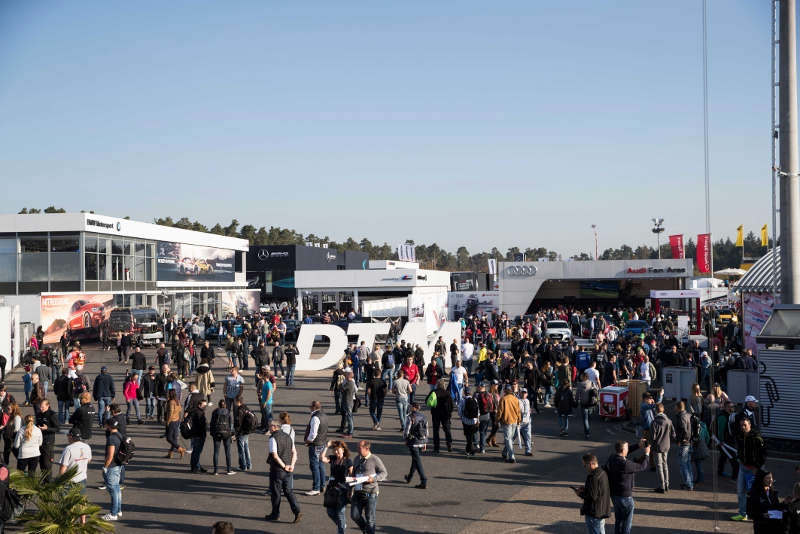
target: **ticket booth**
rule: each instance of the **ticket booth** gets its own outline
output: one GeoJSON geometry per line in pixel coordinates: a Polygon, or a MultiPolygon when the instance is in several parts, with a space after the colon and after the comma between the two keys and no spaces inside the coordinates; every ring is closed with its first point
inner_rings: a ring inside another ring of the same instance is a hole
{"type": "Polygon", "coordinates": [[[680,317],[688,317],[688,335],[702,335],[701,290],[697,289],[690,289],[688,290],[651,290],[650,295],[653,308],[656,314],[672,315],[677,315],[680,323],[680,317]]]}

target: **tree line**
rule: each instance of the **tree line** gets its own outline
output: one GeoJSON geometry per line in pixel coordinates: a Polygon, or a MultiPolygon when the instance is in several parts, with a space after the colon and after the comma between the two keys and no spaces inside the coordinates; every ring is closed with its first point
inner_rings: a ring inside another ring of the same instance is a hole
{"type": "MultiPolygon", "coordinates": [[[[218,223],[211,227],[185,217],[175,220],[170,216],[153,220],[154,224],[245,239],[253,246],[270,245],[287,245],[324,244],[341,252],[345,250],[359,250],[368,254],[371,259],[398,259],[395,248],[387,243],[377,244],[364,237],[358,241],[350,237],[339,243],[326,236],[319,236],[312,233],[305,235],[292,229],[270,226],[241,225],[236,218],[226,225],[218,223]]],[[[504,252],[495,247],[488,251],[472,253],[464,246],[458,247],[454,252],[443,249],[437,244],[418,244],[411,240],[406,240],[405,244],[414,246],[417,260],[423,267],[448,271],[469,271],[488,272],[488,259],[493,258],[499,261],[515,261],[524,256],[527,261],[537,261],[543,258],[552,261],[567,259],[575,261],[589,261],[594,257],[585,251],[564,259],[558,252],[542,247],[511,247],[504,252]]],[[[744,238],[744,261],[741,247],[737,247],[730,238],[719,239],[713,243],[715,270],[739,266],[743,263],[753,263],[768,251],[768,247],[761,247],[761,238],[751,231],[744,238]]],[[[617,248],[607,248],[599,255],[602,260],[658,259],[658,249],[643,244],[635,247],[624,244],[617,248]]],[[[19,214],[66,213],[65,209],[49,206],[43,210],[34,208],[23,208],[19,214]]],[[[697,245],[691,237],[685,244],[685,256],[696,261],[697,245]]],[[[668,243],[661,245],[661,258],[672,258],[671,248],[668,243]]]]}

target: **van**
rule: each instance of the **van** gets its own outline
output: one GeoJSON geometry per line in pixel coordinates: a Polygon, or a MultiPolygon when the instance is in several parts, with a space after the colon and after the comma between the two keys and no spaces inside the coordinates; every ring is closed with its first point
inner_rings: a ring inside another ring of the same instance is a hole
{"type": "Polygon", "coordinates": [[[108,322],[109,326],[109,337],[114,338],[118,333],[131,335],[133,345],[153,344],[157,344],[161,342],[163,335],[158,315],[154,308],[141,308],[116,308],[111,310],[108,322]]]}

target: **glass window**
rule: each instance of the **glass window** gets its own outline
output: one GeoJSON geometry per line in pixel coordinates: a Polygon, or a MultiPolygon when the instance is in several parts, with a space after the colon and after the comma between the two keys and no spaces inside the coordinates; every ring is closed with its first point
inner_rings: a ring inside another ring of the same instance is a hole
{"type": "Polygon", "coordinates": [[[17,278],[17,254],[8,254],[0,253],[0,282],[16,282],[17,278]]]}
{"type": "Polygon", "coordinates": [[[144,256],[145,254],[145,244],[142,242],[136,242],[135,245],[135,255],[138,256],[144,256]]]}
{"type": "Polygon", "coordinates": [[[42,281],[47,282],[48,278],[48,254],[20,254],[20,280],[27,282],[38,282],[42,281]]]}
{"type": "Polygon", "coordinates": [[[110,274],[107,270],[107,258],[105,254],[99,254],[98,257],[98,280],[110,280],[110,274]]]}
{"type": "Polygon", "coordinates": [[[97,252],[98,246],[98,239],[96,235],[92,234],[85,234],[84,238],[85,246],[85,252],[90,253],[97,252]]]}
{"type": "Polygon", "coordinates": [[[108,246],[107,244],[109,240],[102,236],[98,238],[97,252],[101,254],[106,254],[108,250],[108,246]]]}
{"type": "Polygon", "coordinates": [[[147,258],[145,262],[146,274],[146,278],[144,278],[148,281],[154,281],[154,276],[153,261],[155,261],[151,258],[147,258]]]}
{"type": "Polygon", "coordinates": [[[80,281],[52,281],[50,284],[50,291],[80,291],[80,281]]]}
{"type": "Polygon", "coordinates": [[[16,237],[5,237],[0,239],[0,254],[17,254],[17,241],[16,237]]]}
{"type": "Polygon", "coordinates": [[[124,279],[124,268],[122,258],[122,256],[114,255],[112,258],[111,270],[112,272],[112,280],[120,281],[124,279]]]}
{"type": "Polygon", "coordinates": [[[136,256],[135,261],[135,266],[134,279],[138,281],[144,281],[146,278],[145,268],[146,258],[136,256]]]}
{"type": "Polygon", "coordinates": [[[112,242],[112,253],[115,254],[121,255],[123,252],[123,240],[113,239],[112,242]]]}
{"type": "Polygon", "coordinates": [[[50,240],[50,248],[51,252],[79,252],[79,238],[78,234],[66,234],[64,235],[51,235],[50,240]]]}
{"type": "Polygon", "coordinates": [[[128,240],[124,240],[124,255],[132,255],[133,253],[132,246],[132,242],[128,240]]]}
{"type": "Polygon", "coordinates": [[[32,234],[26,235],[20,235],[20,247],[22,253],[46,253],[48,249],[48,245],[47,243],[48,239],[46,235],[36,235],[32,234]]]}
{"type": "Polygon", "coordinates": [[[149,242],[146,246],[146,253],[147,257],[155,257],[155,245],[149,242]]]}
{"type": "Polygon", "coordinates": [[[85,280],[98,280],[98,257],[96,254],[86,253],[85,256],[85,280]]]}
{"type": "Polygon", "coordinates": [[[123,256],[123,280],[134,280],[133,275],[134,270],[133,257],[127,256],[123,256]]]}
{"type": "Polygon", "coordinates": [[[74,252],[63,252],[55,253],[50,253],[50,275],[52,281],[80,281],[80,253],[74,252]]]}

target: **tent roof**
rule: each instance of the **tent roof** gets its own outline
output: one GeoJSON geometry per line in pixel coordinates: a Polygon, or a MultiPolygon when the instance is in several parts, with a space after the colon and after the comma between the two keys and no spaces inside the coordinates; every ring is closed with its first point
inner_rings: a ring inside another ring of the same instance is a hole
{"type": "Polygon", "coordinates": [[[772,261],[773,250],[770,250],[763,256],[749,269],[745,275],[734,284],[734,289],[749,292],[773,291],[773,281],[777,278],[777,285],[778,293],[780,290],[780,279],[781,275],[780,256],[780,245],[774,250],[778,257],[774,272],[772,261]]]}

